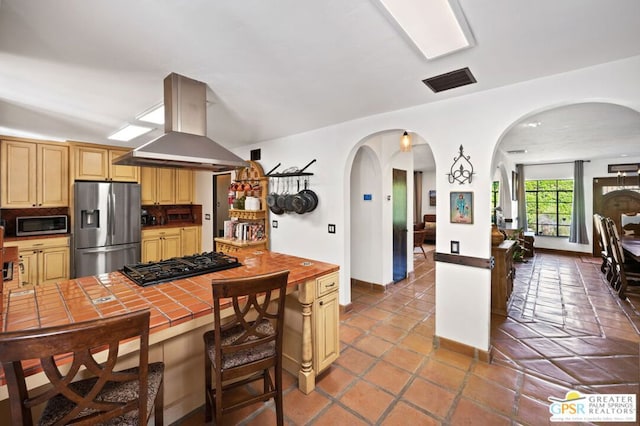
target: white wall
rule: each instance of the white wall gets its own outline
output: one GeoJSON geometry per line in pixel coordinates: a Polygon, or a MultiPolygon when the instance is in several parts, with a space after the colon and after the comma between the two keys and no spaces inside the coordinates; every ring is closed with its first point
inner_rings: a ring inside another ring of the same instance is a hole
{"type": "Polygon", "coordinates": [[[363,145],[359,149],[354,160],[351,172],[351,198],[350,202],[351,210],[351,278],[375,284],[384,285],[383,276],[383,261],[382,256],[384,252],[382,245],[382,206],[383,202],[382,187],[382,175],[379,160],[374,150],[367,145],[363,145]],[[371,201],[364,200],[364,194],[371,194],[371,201]]]}
{"type": "MultiPolygon", "coordinates": [[[[294,165],[302,166],[315,157],[318,161],[309,171],[316,173],[312,180],[312,188],[318,192],[320,204],[314,213],[300,216],[285,215],[278,218],[280,227],[271,232],[273,250],[335,263],[341,267],[340,303],[344,305],[350,302],[349,278],[351,274],[351,168],[358,148],[366,137],[388,130],[409,129],[429,141],[436,163],[436,188],[439,200],[436,211],[438,217],[436,251],[449,252],[449,240],[460,240],[460,254],[483,258],[490,257],[490,189],[495,166],[493,161],[496,143],[511,124],[530,113],[555,106],[588,100],[616,103],[640,111],[640,56],[465,96],[355,120],[320,129],[236,149],[238,155],[247,158],[251,149],[262,148],[262,164],[267,170],[282,161],[284,168],[294,165]],[[448,195],[451,190],[474,191],[474,223],[470,225],[451,224],[448,220],[448,195]],[[445,176],[461,143],[475,168],[473,183],[464,186],[449,184],[445,176]],[[331,235],[327,233],[327,223],[336,223],[338,233],[331,235]]],[[[490,274],[488,270],[438,263],[436,270],[436,334],[486,351],[489,347],[490,274]]],[[[392,167],[392,157],[399,155],[390,149],[380,150],[380,162],[389,165],[381,168],[384,177],[392,167]]],[[[390,258],[390,240],[383,240],[383,258],[390,258]]],[[[383,203],[383,230],[389,216],[383,203]]],[[[383,196],[391,192],[383,186],[383,196]]]]}

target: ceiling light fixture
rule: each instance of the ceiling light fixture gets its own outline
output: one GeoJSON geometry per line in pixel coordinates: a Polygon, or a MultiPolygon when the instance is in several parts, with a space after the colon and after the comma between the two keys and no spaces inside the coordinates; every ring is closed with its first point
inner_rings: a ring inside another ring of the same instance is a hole
{"type": "Polygon", "coordinates": [[[463,13],[457,0],[378,0],[382,7],[387,11],[390,16],[400,27],[413,44],[418,48],[427,59],[431,59],[451,53],[461,49],[470,47],[474,44],[474,40],[463,13]]]}
{"type": "Polygon", "coordinates": [[[147,122],[156,124],[163,125],[165,121],[165,117],[164,104],[159,105],[154,107],[144,112],[135,118],[139,121],[147,122]]]}
{"type": "Polygon", "coordinates": [[[402,136],[400,140],[400,151],[403,152],[410,152],[412,148],[411,136],[409,135],[407,131],[405,131],[402,136]]]}
{"type": "Polygon", "coordinates": [[[132,125],[128,123],[128,125],[116,132],[109,136],[108,135],[108,139],[122,141],[127,142],[133,139],[149,132],[154,129],[148,127],[132,125]]]}

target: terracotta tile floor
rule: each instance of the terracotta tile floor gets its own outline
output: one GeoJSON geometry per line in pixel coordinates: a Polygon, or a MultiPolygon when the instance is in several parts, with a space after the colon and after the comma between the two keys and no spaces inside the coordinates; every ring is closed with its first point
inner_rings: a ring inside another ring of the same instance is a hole
{"type": "MultiPolygon", "coordinates": [[[[352,288],[353,310],[341,319],[342,354],[329,370],[318,378],[316,391],[306,396],[297,390],[295,377],[285,373],[285,423],[289,425],[416,425],[446,424],[493,425],[549,425],[548,396],[562,397],[571,389],[587,393],[640,393],[640,296],[631,295],[623,302],[608,288],[595,259],[538,253],[527,263],[518,265],[508,317],[494,316],[492,322],[493,363],[489,364],[446,350],[433,348],[434,318],[434,262],[416,253],[414,257],[416,268],[411,276],[380,293],[352,288]]],[[[273,402],[230,416],[228,424],[256,425],[275,424],[273,402]]],[[[203,413],[200,409],[176,423],[183,426],[203,424],[203,413]]]]}

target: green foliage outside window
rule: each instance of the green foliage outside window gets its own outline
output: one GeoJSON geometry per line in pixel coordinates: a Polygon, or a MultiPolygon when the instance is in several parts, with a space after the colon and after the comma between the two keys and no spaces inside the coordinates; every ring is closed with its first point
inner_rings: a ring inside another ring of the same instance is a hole
{"type": "Polygon", "coordinates": [[[492,185],[491,202],[492,200],[491,211],[492,223],[496,223],[495,213],[495,209],[498,205],[499,201],[499,181],[493,181],[492,185]]]}
{"type": "Polygon", "coordinates": [[[569,179],[565,180],[526,180],[525,185],[527,216],[528,226],[535,231],[536,235],[551,236],[568,237],[570,230],[573,195],[573,180],[569,179]]]}

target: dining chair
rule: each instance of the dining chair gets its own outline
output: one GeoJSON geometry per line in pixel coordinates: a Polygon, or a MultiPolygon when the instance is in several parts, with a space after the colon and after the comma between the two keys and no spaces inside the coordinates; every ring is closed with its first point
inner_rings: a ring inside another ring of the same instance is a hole
{"type": "Polygon", "coordinates": [[[33,407],[46,403],[37,424],[42,425],[132,425],[146,425],[153,409],[155,425],[163,425],[163,378],[164,364],[160,362],[148,363],[149,329],[150,311],[146,310],[100,319],[59,326],[12,332],[0,333],[0,361],[4,370],[8,391],[12,425],[33,425],[33,407]],[[115,372],[120,343],[139,337],[140,345],[138,366],[115,372]],[[40,367],[51,385],[28,390],[22,361],[37,359],[40,367]],[[83,380],[73,381],[78,373],[92,376],[83,380]]]}
{"type": "Polygon", "coordinates": [[[604,273],[610,285],[612,285],[614,272],[612,266],[613,259],[611,254],[609,234],[605,220],[603,216],[597,213],[594,216],[594,233],[597,233],[597,237],[599,241],[600,249],[600,255],[602,259],[602,263],[600,268],[602,273],[604,273]]]}
{"type": "Polygon", "coordinates": [[[624,299],[630,284],[640,284],[640,267],[639,267],[626,261],[623,248],[620,242],[620,238],[614,222],[609,218],[607,218],[607,225],[610,232],[611,249],[613,260],[613,266],[615,270],[615,280],[612,287],[617,291],[620,298],[624,299]]]}
{"type": "Polygon", "coordinates": [[[289,271],[282,271],[274,273],[242,278],[217,279],[212,281],[212,287],[214,306],[214,328],[203,335],[205,347],[205,421],[210,421],[214,415],[216,425],[222,425],[224,416],[230,412],[256,403],[274,399],[276,411],[277,425],[284,425],[282,390],[282,350],[285,297],[289,271]],[[257,394],[254,387],[251,392],[234,394],[234,398],[224,397],[229,391],[256,381],[262,381],[261,391],[257,394]],[[270,369],[274,370],[273,380],[270,374],[270,369]]]}
{"type": "Polygon", "coordinates": [[[420,248],[426,260],[427,256],[425,251],[424,250],[423,245],[428,231],[424,229],[420,230],[417,230],[412,233],[414,233],[413,242],[414,252],[416,248],[420,248]]]}

